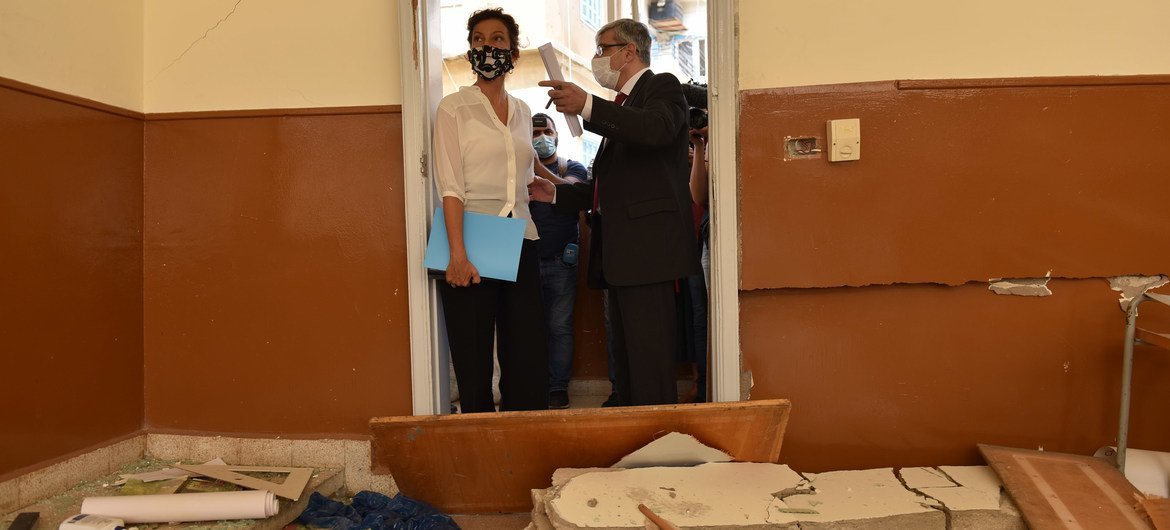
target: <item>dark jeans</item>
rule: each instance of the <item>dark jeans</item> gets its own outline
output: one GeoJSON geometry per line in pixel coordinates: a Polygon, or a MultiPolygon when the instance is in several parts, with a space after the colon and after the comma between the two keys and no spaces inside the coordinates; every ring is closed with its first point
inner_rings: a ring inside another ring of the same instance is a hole
{"type": "Polygon", "coordinates": [[[494,343],[500,366],[501,410],[535,410],[548,408],[548,340],[540,289],[540,274],[535,241],[524,240],[516,282],[487,279],[467,287],[452,287],[440,280],[439,291],[442,301],[452,364],[455,370],[462,412],[495,412],[492,393],[493,351],[494,343]]]}
{"type": "Polygon", "coordinates": [[[576,296],[578,269],[576,264],[565,264],[560,255],[540,259],[541,286],[546,310],[548,331],[549,377],[549,391],[567,391],[571,375],[574,341],[574,307],[576,296]]]}
{"type": "Polygon", "coordinates": [[[692,324],[690,328],[693,333],[694,352],[697,376],[696,383],[697,387],[696,402],[706,402],[706,397],[708,354],[708,303],[706,286],[702,274],[688,277],[688,285],[690,293],[692,324]]]}

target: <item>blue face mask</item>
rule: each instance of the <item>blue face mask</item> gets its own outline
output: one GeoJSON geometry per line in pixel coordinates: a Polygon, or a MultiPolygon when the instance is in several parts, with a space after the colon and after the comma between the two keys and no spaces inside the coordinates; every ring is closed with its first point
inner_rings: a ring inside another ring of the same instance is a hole
{"type": "Polygon", "coordinates": [[[545,159],[554,155],[556,151],[556,140],[552,137],[543,134],[533,140],[533,147],[537,155],[541,159],[545,159]]]}

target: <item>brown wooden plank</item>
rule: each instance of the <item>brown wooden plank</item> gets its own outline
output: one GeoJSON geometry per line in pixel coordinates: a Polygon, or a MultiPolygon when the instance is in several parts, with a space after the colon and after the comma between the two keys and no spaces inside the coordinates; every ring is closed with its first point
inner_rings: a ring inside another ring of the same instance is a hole
{"type": "Polygon", "coordinates": [[[388,417],[371,419],[373,472],[391,474],[403,494],[429,502],[447,513],[484,513],[528,511],[531,507],[530,489],[549,487],[552,473],[558,468],[611,466],[625,455],[669,432],[689,433],[706,445],[725,451],[738,461],[777,462],[790,408],[789,400],[765,400],[744,402],[453,415],[388,417]]]}
{"type": "Polygon", "coordinates": [[[1134,507],[1137,491],[1114,466],[1105,460],[1092,457],[1003,447],[980,444],[979,449],[987,462],[997,473],[1020,509],[1027,524],[1035,530],[1055,528],[1085,529],[1104,528],[1116,529],[1135,528],[1143,529],[1150,528],[1148,521],[1134,507]]]}
{"type": "Polygon", "coordinates": [[[1158,530],[1170,530],[1170,499],[1162,498],[1144,498],[1141,503],[1144,510],[1152,521],[1154,526],[1158,530]]]}
{"type": "Polygon", "coordinates": [[[1153,346],[1156,346],[1165,350],[1170,350],[1170,334],[1163,334],[1140,328],[1136,328],[1135,338],[1143,342],[1153,346]]]}

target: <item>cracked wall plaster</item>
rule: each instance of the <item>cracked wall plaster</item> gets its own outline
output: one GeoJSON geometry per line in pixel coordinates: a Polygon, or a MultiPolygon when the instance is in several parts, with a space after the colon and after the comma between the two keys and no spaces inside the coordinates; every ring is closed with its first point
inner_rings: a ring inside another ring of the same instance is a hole
{"type": "Polygon", "coordinates": [[[1134,298],[1143,294],[1149,290],[1163,286],[1170,282],[1170,278],[1165,275],[1144,276],[1130,275],[1118,276],[1109,278],[1111,290],[1121,292],[1119,303],[1123,311],[1128,311],[1130,304],[1134,298]]]}
{"type": "Polygon", "coordinates": [[[1029,296],[1049,296],[1053,294],[1047,285],[1051,278],[1047,276],[1042,278],[989,279],[989,290],[997,294],[1006,295],[1029,296]]]}

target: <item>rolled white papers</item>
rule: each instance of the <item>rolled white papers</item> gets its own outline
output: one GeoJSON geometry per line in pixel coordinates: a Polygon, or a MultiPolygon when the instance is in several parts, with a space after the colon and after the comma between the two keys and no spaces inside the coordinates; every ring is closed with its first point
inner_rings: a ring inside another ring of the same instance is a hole
{"type": "MultiPolygon", "coordinates": [[[[1170,453],[1129,448],[1126,453],[1126,463],[1124,475],[1139,491],[1148,495],[1163,497],[1170,496],[1170,453]]],[[[1116,447],[1106,446],[1099,449],[1093,456],[1100,457],[1106,457],[1115,461],[1116,455],[1116,447]]]]}
{"type": "Polygon", "coordinates": [[[227,492],[97,497],[84,498],[81,509],[81,514],[98,515],[122,519],[127,523],[158,523],[267,518],[279,512],[278,501],[272,492],[261,490],[227,492]]]}

